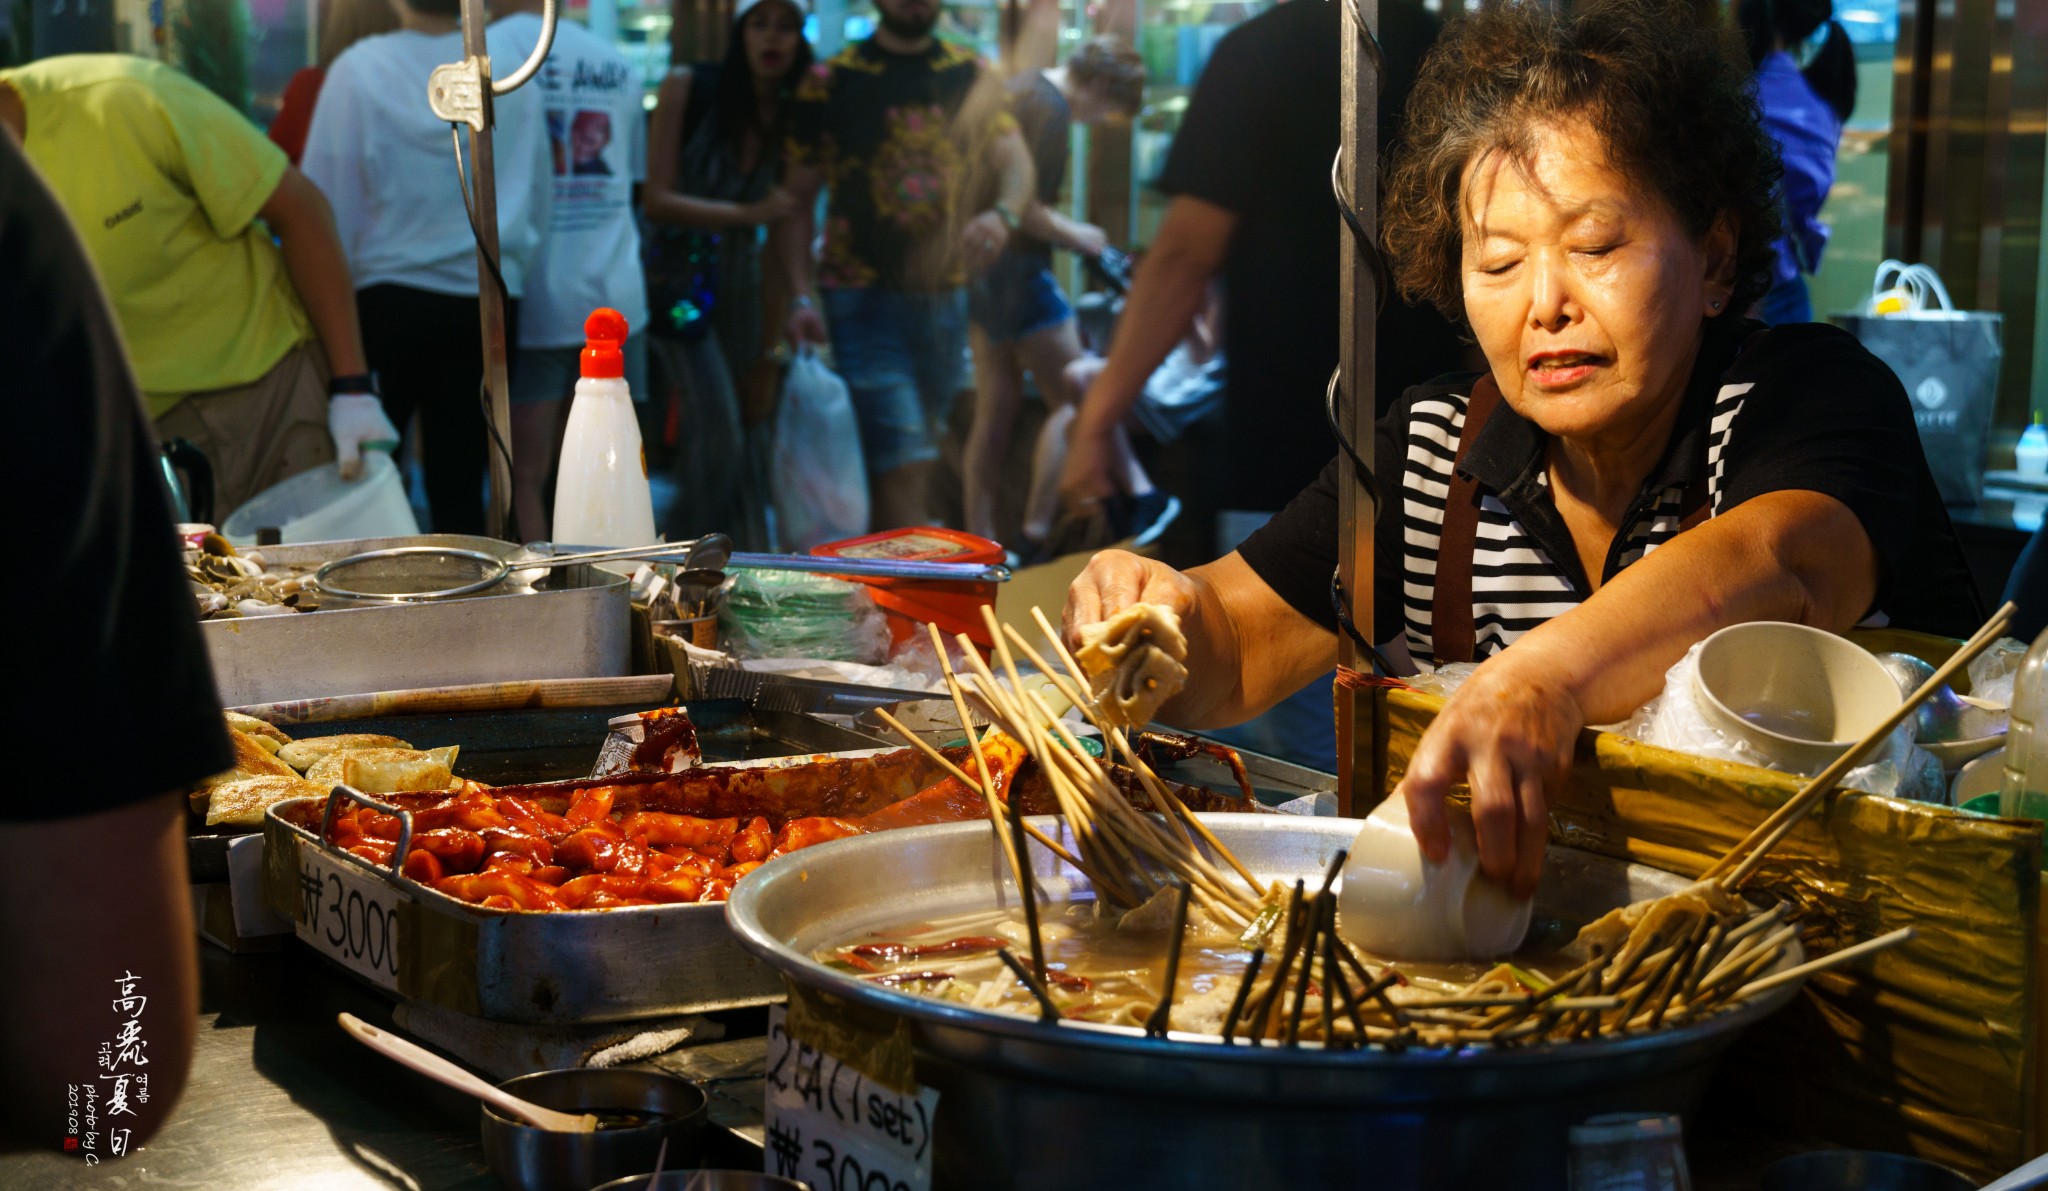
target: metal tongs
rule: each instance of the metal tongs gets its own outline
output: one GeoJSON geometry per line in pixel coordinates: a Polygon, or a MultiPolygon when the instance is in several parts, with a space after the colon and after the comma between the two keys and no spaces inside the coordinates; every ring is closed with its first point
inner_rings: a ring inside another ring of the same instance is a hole
{"type": "Polygon", "coordinates": [[[854,576],[977,582],[1006,582],[1012,574],[1006,566],[904,560],[835,558],[807,555],[734,553],[728,536],[713,533],[688,541],[556,554],[553,542],[530,543],[511,559],[472,550],[443,546],[394,547],[360,553],[325,563],[313,576],[321,590],[337,597],[386,603],[425,602],[479,594],[515,576],[529,584],[542,572],[560,567],[619,561],[653,561],[671,563],[684,570],[767,569],[854,576]]]}
{"type": "MultiPolygon", "coordinates": [[[[797,554],[733,552],[731,540],[724,534],[710,534],[688,543],[553,555],[548,561],[531,566],[556,565],[569,561],[592,562],[638,559],[676,563],[682,570],[717,571],[738,569],[791,571],[859,577],[920,579],[969,582],[1007,582],[1013,574],[1007,566],[997,564],[953,563],[892,559],[863,559],[797,554]],[[686,559],[670,558],[669,550],[686,549],[686,559]]],[[[526,545],[529,553],[546,557],[557,547],[555,543],[537,542],[526,545]]]]}

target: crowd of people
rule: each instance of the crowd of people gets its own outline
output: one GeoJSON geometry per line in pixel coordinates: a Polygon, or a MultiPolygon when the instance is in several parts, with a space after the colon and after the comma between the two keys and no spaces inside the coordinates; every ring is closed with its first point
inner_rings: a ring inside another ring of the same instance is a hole
{"type": "MultiPolygon", "coordinates": [[[[800,0],[740,0],[726,58],[675,69],[645,122],[636,78],[612,46],[567,27],[538,83],[498,104],[499,260],[512,326],[520,530],[537,537],[582,311],[601,303],[637,316],[642,391],[676,390],[686,490],[669,531],[735,530],[774,499],[759,475],[782,339],[827,345],[849,391],[878,525],[930,520],[952,405],[976,372],[961,508],[982,526],[1027,375],[1047,401],[1067,406],[1064,463],[1035,470],[1065,511],[1125,531],[1157,484],[1131,457],[1130,422],[1162,362],[1222,322],[1223,410],[1199,486],[1215,535],[1192,570],[1118,551],[1099,552],[1069,592],[1068,628],[1091,625],[1136,600],[1175,608],[1187,630],[1191,680],[1165,718],[1194,728],[1235,723],[1307,691],[1323,723],[1340,632],[1372,647],[1388,674],[1429,662],[1478,666],[1426,731],[1400,789],[1432,857],[1448,849],[1442,793],[1468,783],[1483,868],[1526,892],[1541,873],[1547,794],[1565,777],[1582,729],[1638,707],[1693,641],[1738,620],[1787,619],[1838,631],[1865,620],[1960,637],[1982,614],[1895,375],[1842,330],[1753,319],[1794,312],[1822,240],[1811,217],[1828,135],[1849,108],[1831,23],[1813,7],[1781,2],[1747,24],[1752,62],[1683,0],[1492,6],[1446,30],[1405,1],[1381,4],[1384,249],[1398,296],[1381,312],[1375,469],[1389,506],[1377,522],[1373,592],[1336,589],[1340,468],[1321,402],[1336,353],[1338,222],[1329,206],[1343,6],[1288,0],[1219,43],[1159,181],[1173,197],[1102,360],[1080,354],[1072,306],[1047,274],[1049,252],[1102,253],[1104,234],[1054,212],[1064,127],[1132,109],[1142,83],[1134,54],[1111,42],[1011,78],[934,34],[939,0],[881,0],[875,35],[813,65],[800,0]]],[[[0,988],[0,1009],[47,1027],[0,1038],[5,1106],[57,1105],[68,1062],[90,1046],[76,1015],[108,954],[162,982],[161,1097],[137,1141],[169,1110],[193,1043],[194,995],[178,789],[227,763],[217,703],[178,565],[153,437],[188,437],[212,455],[225,507],[294,470],[334,461],[346,469],[416,433],[435,529],[480,523],[485,456],[474,232],[453,197],[447,129],[419,103],[430,69],[461,57],[453,0],[393,0],[394,29],[333,3],[322,68],[298,81],[271,137],[180,72],[134,56],[58,57],[0,73],[0,330],[36,448],[24,462],[63,592],[20,662],[71,706],[147,700],[135,765],[79,775],[61,800],[24,801],[0,817],[0,846],[22,862],[0,873],[0,937],[38,978],[0,988]],[[87,847],[125,875],[55,902],[34,897],[87,847]]],[[[499,0],[491,56],[521,61],[540,36],[527,0],[499,0]]]]}
{"type": "MultiPolygon", "coordinates": [[[[874,528],[953,522],[1033,558],[1158,529],[1182,507],[1155,484],[1132,436],[1132,408],[1175,347],[1187,384],[1225,389],[1216,426],[1166,462],[1205,527],[1237,510],[1270,515],[1330,450],[1317,396],[1335,357],[1337,220],[1319,176],[1336,146],[1338,43],[1330,5],[1282,5],[1226,36],[1201,80],[1161,184],[1174,198],[1114,338],[1087,342],[1054,270],[1055,251],[1096,258],[1109,236],[1060,210],[1073,126],[1135,117],[1147,83],[1141,58],[1117,37],[1084,41],[1063,60],[1006,72],[942,35],[940,0],[878,0],[874,34],[815,61],[804,0],[739,0],[720,61],[675,64],[647,112],[640,75],[617,48],[567,20],[535,81],[494,103],[498,250],[485,283],[503,288],[510,373],[513,532],[549,538],[549,496],[588,311],[608,305],[627,317],[626,370],[656,462],[670,461],[662,530],[673,538],[721,530],[750,548],[807,545],[774,540],[771,435],[789,350],[817,345],[850,391],[874,528]],[[1047,416],[1020,419],[1033,391],[1047,416]]],[[[293,76],[267,131],[173,67],[132,55],[63,55],[0,72],[0,115],[78,226],[108,290],[159,439],[189,439],[213,464],[218,520],[272,483],[334,460],[353,475],[365,450],[410,450],[429,529],[483,533],[489,456],[476,233],[458,192],[451,130],[422,101],[431,71],[463,57],[456,0],[332,0],[323,7],[317,63],[293,76]]],[[[1406,3],[1390,5],[1387,128],[1435,23],[1406,3]]],[[[540,0],[498,0],[486,38],[502,74],[540,41],[540,0]]],[[[1446,322],[1436,321],[1382,361],[1388,383],[1442,371],[1461,354],[1446,322]]]]}

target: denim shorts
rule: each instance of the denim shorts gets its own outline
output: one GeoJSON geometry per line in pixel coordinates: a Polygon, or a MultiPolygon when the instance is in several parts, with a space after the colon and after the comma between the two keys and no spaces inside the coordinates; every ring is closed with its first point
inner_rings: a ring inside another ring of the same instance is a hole
{"type": "Polygon", "coordinates": [[[960,289],[927,294],[868,288],[835,288],[822,291],[823,307],[831,339],[834,366],[849,390],[855,408],[867,469],[874,475],[939,458],[939,437],[965,379],[966,326],[965,297],[960,289]]]}
{"type": "MultiPolygon", "coordinates": [[[[566,346],[551,348],[519,348],[510,362],[509,404],[514,405],[538,404],[555,401],[567,401],[573,397],[575,384],[580,377],[580,357],[583,347],[566,346]]],[[[647,384],[647,353],[645,332],[630,334],[621,346],[626,380],[635,403],[648,402],[652,396],[647,384]]]]}
{"type": "Polygon", "coordinates": [[[1005,255],[969,286],[969,319],[994,343],[1012,342],[1062,323],[1073,317],[1072,309],[1042,257],[1026,255],[1005,255]]]}

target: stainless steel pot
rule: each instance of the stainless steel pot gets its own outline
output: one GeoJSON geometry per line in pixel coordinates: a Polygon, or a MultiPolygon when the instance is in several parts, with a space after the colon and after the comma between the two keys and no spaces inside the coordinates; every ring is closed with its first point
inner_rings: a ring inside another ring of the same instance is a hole
{"type": "MultiPolygon", "coordinates": [[[[825,967],[811,953],[865,931],[990,906],[996,886],[1015,899],[987,825],[972,823],[902,830],[839,841],[774,860],[735,887],[727,918],[743,945],[802,985],[902,1017],[911,1023],[920,1081],[942,1093],[935,1123],[935,1184],[941,1189],[1200,1187],[1563,1188],[1569,1125],[1611,1111],[1689,1112],[1695,1108],[1715,1060],[1743,1029],[1786,1003],[1798,990],[1791,984],[1698,1024],[1623,1038],[1494,1050],[1385,1052],[1231,1046],[1187,1034],[1156,1041],[1133,1029],[1072,1023],[1053,1025],[910,996],[825,967]]],[[[1355,820],[1221,814],[1201,816],[1257,875],[1282,879],[1318,874],[1358,830],[1355,820]]],[[[1553,846],[1537,911],[1572,923],[1683,886],[1681,877],[1553,846]]],[[[1035,848],[1041,887],[1089,892],[1081,876],[1035,848]]]]}

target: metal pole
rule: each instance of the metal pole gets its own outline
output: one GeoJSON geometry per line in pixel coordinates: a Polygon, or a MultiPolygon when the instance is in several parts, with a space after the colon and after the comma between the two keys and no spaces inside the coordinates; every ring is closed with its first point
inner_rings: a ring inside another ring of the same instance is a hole
{"type": "MultiPolygon", "coordinates": [[[[487,453],[489,458],[490,496],[486,511],[486,531],[492,538],[509,539],[512,469],[505,303],[489,264],[499,256],[493,141],[494,111],[492,88],[487,84],[480,89],[481,115],[480,127],[472,125],[467,135],[471,168],[470,182],[480,242],[477,260],[484,382],[488,395],[487,453]]],[[[465,57],[482,62],[482,79],[490,79],[489,53],[485,35],[488,18],[483,0],[461,0],[461,18],[465,57]]]]}
{"type": "MultiPolygon", "coordinates": [[[[1379,0],[1319,0],[1346,6],[1345,33],[1342,39],[1342,107],[1338,182],[1356,220],[1373,244],[1377,244],[1377,99],[1380,82],[1375,40],[1379,19],[1379,0]]],[[[1340,271],[1340,364],[1338,421],[1348,441],[1369,461],[1374,441],[1375,381],[1376,261],[1366,259],[1349,228],[1342,236],[1340,271]]],[[[1374,510],[1367,477],[1357,476],[1348,458],[1340,467],[1339,576],[1355,625],[1372,640],[1374,597],[1374,510]]],[[[1336,694],[1339,813],[1349,815],[1374,793],[1356,789],[1362,771],[1370,776],[1373,742],[1372,703],[1365,692],[1340,690],[1336,694]]],[[[1367,672],[1371,664],[1350,640],[1340,635],[1340,664],[1367,672]]]]}

